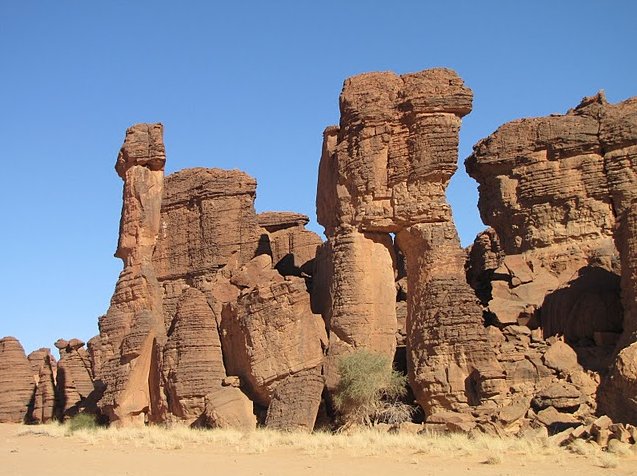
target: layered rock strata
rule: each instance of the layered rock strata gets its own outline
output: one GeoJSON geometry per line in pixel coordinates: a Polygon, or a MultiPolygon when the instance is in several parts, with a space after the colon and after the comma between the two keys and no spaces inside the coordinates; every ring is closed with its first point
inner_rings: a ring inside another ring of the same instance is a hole
{"type": "Polygon", "coordinates": [[[27,417],[35,389],[35,382],[32,368],[19,341],[13,337],[5,337],[0,340],[0,422],[6,422],[23,423],[27,417]]]}
{"type": "Polygon", "coordinates": [[[323,242],[317,234],[305,229],[305,225],[310,221],[308,216],[292,212],[265,212],[258,215],[258,223],[267,233],[267,239],[274,266],[282,275],[289,275],[311,277],[313,273],[313,264],[318,248],[323,242]]]}
{"type": "Polygon", "coordinates": [[[180,171],[163,179],[165,157],[161,124],[140,124],[129,128],[115,168],[124,181],[124,199],[117,256],[125,262],[108,313],[100,319],[100,335],[88,343],[97,384],[106,387],[99,406],[112,423],[123,424],[177,420],[190,424],[254,428],[256,423],[247,394],[266,409],[280,381],[288,390],[306,388],[308,399],[305,404],[281,391],[275,401],[284,402],[282,416],[276,412],[267,420],[270,425],[312,428],[321,397],[322,384],[311,387],[301,375],[311,371],[318,372],[320,382],[325,332],[320,316],[311,313],[308,290],[312,274],[315,249],[321,242],[317,235],[304,229],[308,217],[290,212],[267,212],[258,217],[254,209],[256,181],[242,172],[199,168],[180,171]]]}
{"type": "Polygon", "coordinates": [[[520,324],[542,329],[544,336],[563,335],[575,349],[586,368],[603,374],[614,350],[621,351],[599,393],[599,405],[614,418],[634,422],[637,417],[635,403],[630,395],[636,382],[634,372],[623,356],[630,353],[630,344],[637,339],[634,334],[635,268],[631,264],[635,227],[631,225],[631,211],[636,193],[637,100],[631,99],[616,105],[609,105],[601,93],[584,101],[564,115],[514,121],[500,127],[493,135],[479,142],[466,162],[467,172],[480,183],[479,207],[483,221],[494,229],[477,238],[471,253],[469,279],[477,290],[492,322],[500,327],[520,324]]]}
{"type": "Polygon", "coordinates": [[[56,391],[57,363],[55,359],[48,348],[41,348],[29,354],[28,359],[31,365],[36,386],[33,401],[31,414],[27,418],[34,423],[45,423],[54,419],[56,415],[56,408],[57,404],[56,391]]]}
{"type": "Polygon", "coordinates": [[[332,265],[321,265],[330,275],[317,280],[324,283],[319,293],[329,289],[329,308],[323,311],[331,334],[326,369],[328,387],[336,382],[336,366],[340,355],[358,347],[366,347],[392,357],[396,344],[397,321],[396,315],[395,252],[390,233],[396,234],[396,242],[405,259],[409,283],[406,324],[408,369],[411,387],[420,405],[430,413],[445,409],[462,409],[482,400],[483,394],[470,395],[467,383],[476,374],[486,376],[500,373],[493,352],[487,346],[482,320],[482,313],[464,276],[464,258],[444,191],[456,167],[460,118],[471,111],[472,93],[454,72],[446,69],[435,69],[401,76],[390,73],[363,74],[346,80],[340,98],[341,126],[325,129],[316,201],[318,220],[325,228],[329,243],[323,249],[332,265]]]}
{"type": "Polygon", "coordinates": [[[56,384],[56,402],[57,418],[61,420],[73,416],[82,411],[96,412],[96,401],[99,396],[95,389],[91,364],[88,352],[84,347],[84,342],[76,338],[68,340],[60,339],[54,343],[60,354],[60,359],[57,365],[56,384]]]}
{"type": "Polygon", "coordinates": [[[99,406],[112,422],[157,421],[161,413],[161,396],[157,394],[161,349],[166,340],[166,332],[163,319],[161,290],[153,261],[153,256],[160,228],[160,218],[164,176],[165,150],[163,142],[163,126],[159,124],[138,124],[128,129],[115,168],[124,183],[122,216],[118,246],[115,255],[123,260],[124,268],[118,280],[109,310],[99,321],[100,335],[98,341],[92,344],[97,350],[101,364],[96,376],[107,386],[99,406]]]}

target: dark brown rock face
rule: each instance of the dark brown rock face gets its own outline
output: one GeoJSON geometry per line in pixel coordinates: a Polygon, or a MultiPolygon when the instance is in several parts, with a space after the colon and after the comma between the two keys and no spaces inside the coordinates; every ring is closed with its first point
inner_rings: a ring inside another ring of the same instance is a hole
{"type": "Polygon", "coordinates": [[[159,379],[159,353],[166,339],[163,317],[161,289],[153,262],[153,256],[160,228],[160,217],[164,175],[165,151],[163,143],[163,126],[159,124],[139,124],[127,129],[125,140],[117,160],[116,170],[124,181],[123,204],[118,247],[116,254],[124,263],[108,312],[99,321],[100,333],[99,340],[92,343],[101,363],[97,376],[107,386],[99,406],[112,422],[143,421],[145,416],[151,421],[159,418],[161,400],[153,383],[159,379]]]}
{"type": "Polygon", "coordinates": [[[605,369],[600,356],[611,357],[614,345],[622,334],[617,351],[622,349],[600,391],[599,405],[614,418],[634,422],[637,418],[634,403],[627,397],[637,381],[625,356],[631,352],[628,346],[637,340],[635,333],[635,232],[633,208],[637,191],[637,98],[615,105],[608,104],[602,94],[584,99],[580,105],[564,115],[514,121],[499,128],[493,135],[479,142],[466,162],[467,172],[480,183],[480,210],[483,221],[496,231],[479,237],[473,247],[469,270],[469,278],[495,323],[500,326],[523,324],[542,328],[545,336],[563,335],[575,348],[586,368],[598,371],[605,369]]]}
{"type": "Polygon", "coordinates": [[[356,347],[366,347],[393,357],[397,331],[394,245],[389,233],[395,233],[398,247],[404,256],[408,272],[407,321],[407,359],[411,386],[419,403],[429,412],[441,409],[459,409],[480,401],[484,395],[468,392],[467,382],[471,375],[492,374],[498,371],[493,353],[487,346],[480,308],[464,276],[464,258],[444,191],[456,167],[460,118],[471,111],[472,93],[454,72],[446,69],[435,69],[401,76],[390,73],[363,74],[346,80],[340,97],[341,126],[326,128],[317,189],[317,211],[319,222],[325,227],[329,243],[322,250],[321,266],[330,276],[314,276],[319,285],[316,293],[329,291],[329,308],[323,312],[331,334],[325,374],[330,388],[336,381],[335,370],[338,357],[356,347]],[[327,265],[325,255],[330,256],[331,265],[327,265]]]}
{"type": "Polygon", "coordinates": [[[5,337],[0,340],[0,422],[11,422],[20,423],[25,421],[35,390],[35,382],[31,366],[19,341],[13,337],[5,337]]]}

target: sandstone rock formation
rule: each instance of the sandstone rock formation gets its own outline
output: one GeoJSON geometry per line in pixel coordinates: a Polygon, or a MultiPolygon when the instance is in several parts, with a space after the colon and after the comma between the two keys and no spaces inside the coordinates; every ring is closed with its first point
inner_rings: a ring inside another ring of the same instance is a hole
{"type": "Polygon", "coordinates": [[[60,350],[60,359],[57,365],[56,384],[56,401],[57,416],[59,420],[76,415],[79,411],[87,410],[93,413],[97,410],[95,406],[98,395],[94,392],[93,375],[88,352],[84,347],[84,342],[75,338],[68,341],[61,339],[55,342],[55,346],[60,350]]]}
{"type": "Polygon", "coordinates": [[[265,212],[258,215],[259,226],[266,230],[269,244],[269,248],[275,268],[283,275],[306,276],[311,276],[313,272],[312,264],[317,252],[317,247],[323,243],[321,239],[317,234],[303,228],[310,221],[308,216],[292,212],[265,212]]]}
{"type": "Polygon", "coordinates": [[[178,304],[176,314],[169,330],[168,340],[164,348],[162,373],[165,377],[165,391],[168,401],[168,410],[174,415],[181,419],[192,422],[201,416],[206,406],[205,396],[220,387],[222,381],[226,376],[220,339],[213,313],[203,293],[195,288],[188,288],[183,294],[178,304]]]}
{"type": "MultiPolygon", "coordinates": [[[[318,368],[319,377],[323,356],[323,348],[326,344],[325,326],[319,315],[311,313],[309,296],[305,283],[301,278],[290,276],[284,278],[272,269],[273,277],[246,289],[240,294],[236,302],[225,305],[222,316],[221,332],[228,373],[241,377],[254,401],[263,406],[268,406],[278,386],[295,387],[298,392],[307,394],[312,401],[311,424],[304,420],[304,425],[312,428],[320,400],[323,384],[318,388],[307,386],[304,379],[296,374],[318,368]]],[[[289,408],[288,418],[292,419],[295,413],[289,408]]],[[[283,398],[284,392],[279,392],[278,402],[283,398]]]]}
{"type": "Polygon", "coordinates": [[[336,383],[335,368],[339,356],[357,347],[366,347],[393,357],[397,331],[394,245],[389,233],[396,233],[396,242],[405,259],[409,282],[406,327],[410,384],[420,405],[429,413],[445,409],[459,410],[480,402],[487,395],[469,389],[471,379],[482,380],[501,373],[491,349],[487,346],[481,311],[464,276],[464,258],[445,196],[445,188],[456,169],[458,138],[461,117],[471,111],[472,93],[455,73],[444,68],[400,76],[390,73],[363,74],[346,80],[340,97],[341,126],[325,129],[316,201],[318,220],[325,227],[329,243],[323,250],[332,266],[321,265],[331,275],[319,277],[319,293],[329,288],[329,308],[323,312],[331,335],[325,371],[329,387],[336,383]]]}
{"type": "Polygon", "coordinates": [[[202,424],[211,428],[230,428],[245,431],[250,431],[255,429],[257,424],[257,419],[253,412],[253,404],[245,394],[238,388],[227,385],[215,390],[206,396],[205,401],[205,410],[202,416],[202,424]]]}
{"type": "Polygon", "coordinates": [[[56,415],[56,408],[57,404],[56,393],[57,363],[55,359],[48,348],[41,348],[29,354],[28,359],[31,365],[36,386],[33,401],[31,414],[27,418],[34,423],[45,423],[54,419],[56,415]]]}
{"type": "Polygon", "coordinates": [[[5,337],[0,340],[0,422],[12,422],[19,423],[25,421],[35,390],[35,382],[31,366],[19,341],[13,337],[5,337]]]}
{"type": "Polygon", "coordinates": [[[125,262],[107,314],[100,319],[100,335],[88,342],[96,384],[106,387],[99,408],[113,424],[178,420],[188,424],[255,428],[256,420],[245,391],[266,409],[279,382],[284,383],[276,400],[287,420],[280,416],[268,417],[267,424],[312,429],[323,389],[321,371],[325,330],[321,318],[311,312],[308,288],[311,279],[315,249],[321,242],[317,235],[304,229],[308,217],[290,212],[267,212],[258,217],[254,209],[256,181],[243,172],[200,168],[185,170],[163,178],[165,157],[161,124],[139,124],[129,129],[115,168],[124,181],[124,199],[117,256],[125,262]],[[289,397],[290,389],[306,388],[307,400],[289,397]],[[229,375],[238,377],[236,386],[224,385],[229,375]],[[303,377],[312,370],[320,379],[303,377]]]}
{"type": "Polygon", "coordinates": [[[151,421],[158,419],[161,412],[161,397],[155,392],[159,378],[160,351],[166,339],[162,307],[161,290],[153,262],[153,256],[160,228],[160,217],[163,188],[165,153],[162,135],[164,127],[160,124],[138,124],[128,129],[124,143],[117,159],[116,170],[124,181],[123,204],[119,241],[116,256],[122,259],[124,266],[116,286],[109,310],[99,321],[100,333],[99,340],[92,344],[101,362],[96,376],[105,384],[105,393],[99,405],[112,422],[142,421],[146,418],[151,421]]]}
{"type": "MultiPolygon", "coordinates": [[[[542,329],[545,337],[561,334],[577,352],[580,362],[589,370],[604,373],[613,353],[636,341],[634,333],[635,267],[631,265],[631,240],[635,239],[635,228],[631,226],[631,210],[636,193],[637,100],[631,99],[616,105],[609,105],[601,93],[584,101],[564,115],[514,121],[501,127],[491,136],[479,142],[466,162],[467,172],[480,183],[480,210],[483,221],[494,229],[477,237],[471,253],[469,279],[481,298],[491,321],[499,327],[520,324],[542,329]]],[[[600,392],[599,403],[603,410],[624,421],[636,421],[635,401],[629,396],[637,381],[624,356],[631,352],[629,346],[621,352],[600,392]]]]}

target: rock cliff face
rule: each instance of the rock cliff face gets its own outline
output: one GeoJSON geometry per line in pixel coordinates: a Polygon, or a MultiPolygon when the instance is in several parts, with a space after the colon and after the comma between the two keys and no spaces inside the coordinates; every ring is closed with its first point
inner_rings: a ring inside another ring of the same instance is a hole
{"type": "Polygon", "coordinates": [[[469,279],[480,296],[491,321],[501,327],[520,324],[542,329],[544,337],[561,334],[576,351],[586,369],[604,374],[614,352],[621,351],[600,391],[599,405],[614,418],[634,422],[637,417],[635,403],[626,395],[634,394],[635,374],[625,358],[631,351],[629,344],[636,341],[634,316],[635,290],[634,244],[635,230],[632,210],[636,192],[637,100],[632,99],[616,105],[609,105],[602,94],[583,100],[581,104],[564,115],[514,121],[502,126],[491,136],[479,142],[466,162],[467,172],[480,183],[480,210],[483,221],[494,229],[476,238],[469,264],[469,279]]]}
{"type": "Polygon", "coordinates": [[[320,383],[325,329],[319,316],[312,314],[306,280],[312,278],[315,249],[321,242],[317,235],[304,229],[308,217],[290,212],[267,212],[258,217],[254,209],[256,181],[243,172],[199,168],[180,171],[163,179],[165,157],[161,124],[141,124],[129,128],[115,168],[124,180],[124,199],[117,256],[125,262],[108,313],[100,319],[100,335],[88,345],[98,383],[105,388],[99,407],[112,423],[125,424],[137,422],[179,420],[189,424],[254,427],[256,423],[246,392],[258,405],[267,408],[279,383],[284,381],[286,390],[276,393],[280,411],[268,416],[267,424],[312,429],[321,397],[322,385],[307,386],[308,398],[303,401],[290,397],[290,389],[299,389],[306,384],[301,375],[313,370],[320,383]],[[239,378],[228,385],[228,378],[239,378]]]}
{"type": "Polygon", "coordinates": [[[168,422],[250,431],[259,423],[275,429],[312,431],[323,400],[338,385],[338,360],[360,347],[385,355],[406,366],[411,392],[424,412],[426,429],[516,434],[541,426],[554,432],[584,424],[572,435],[595,435],[635,441],[634,427],[612,425],[608,417],[593,418],[597,412],[637,426],[637,97],[611,106],[600,93],[562,115],[512,121],[478,143],[465,165],[480,184],[480,214],[489,228],[479,235],[469,251],[462,250],[444,192],[456,168],[460,119],[472,110],[472,93],[452,70],[434,69],[411,74],[369,73],[346,79],[340,98],[340,125],[326,128],[319,170],[316,209],[328,241],[305,229],[309,217],[293,212],[255,212],[256,180],[241,171],[202,168],[188,169],[164,177],[165,153],[162,124],[137,124],[128,129],[115,168],[124,183],[117,256],[124,263],[107,313],[99,319],[99,334],[88,342],[58,339],[59,363],[46,348],[26,355],[16,338],[0,338],[0,422],[39,422],[68,418],[80,412],[97,412],[116,425],[168,422]]]}
{"type": "Polygon", "coordinates": [[[331,276],[318,278],[329,291],[329,308],[324,311],[330,335],[326,374],[329,387],[337,381],[335,367],[340,355],[358,347],[366,347],[393,357],[397,334],[395,273],[396,259],[390,233],[394,233],[408,270],[407,317],[406,322],[408,371],[411,386],[420,405],[429,413],[445,409],[460,409],[480,401],[485,395],[466,391],[472,375],[492,375],[497,367],[493,351],[488,348],[480,308],[464,276],[464,257],[445,196],[445,189],[456,168],[460,118],[471,111],[472,93],[454,72],[446,69],[436,69],[400,76],[390,73],[363,74],[346,80],[340,97],[341,126],[326,128],[317,189],[317,213],[319,222],[325,227],[329,242],[323,251],[332,265],[322,265],[331,276]]]}

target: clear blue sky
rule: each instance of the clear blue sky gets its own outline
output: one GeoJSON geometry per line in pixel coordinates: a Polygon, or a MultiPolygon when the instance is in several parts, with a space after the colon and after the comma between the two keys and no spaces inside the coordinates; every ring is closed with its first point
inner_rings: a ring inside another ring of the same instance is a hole
{"type": "MultiPolygon", "coordinates": [[[[258,178],[257,210],[294,210],[311,215],[316,232],[314,198],[323,127],[338,122],[338,97],[344,78],[358,73],[383,70],[405,73],[443,65],[455,69],[475,92],[474,110],[464,121],[461,133],[460,162],[469,154],[474,143],[511,119],[562,112],[603,87],[613,103],[637,94],[637,2],[629,1],[331,1],[253,1],[249,2],[175,1],[59,1],[0,0],[0,202],[2,206],[0,294],[0,336],[16,335],[28,351],[73,336],[86,340],[97,333],[97,316],[106,312],[121,265],[112,255],[116,247],[122,183],[112,169],[127,126],[139,122],[164,122],[169,172],[192,166],[239,168],[258,178]]],[[[476,186],[461,167],[447,192],[464,246],[483,228],[478,215],[476,186]]]]}

